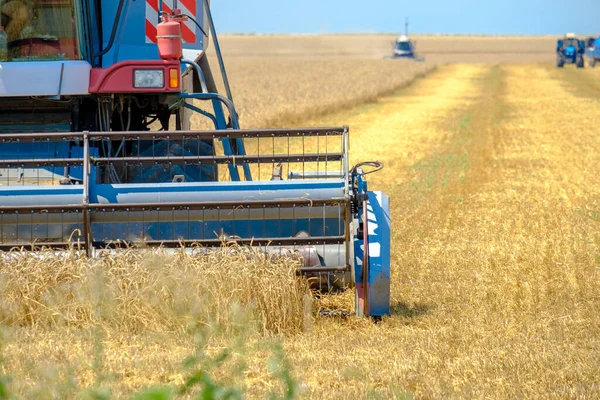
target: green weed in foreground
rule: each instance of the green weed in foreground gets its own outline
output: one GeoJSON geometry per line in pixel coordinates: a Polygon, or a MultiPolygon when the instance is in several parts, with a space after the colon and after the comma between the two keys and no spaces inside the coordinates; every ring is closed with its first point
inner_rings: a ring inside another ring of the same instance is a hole
{"type": "MultiPolygon", "coordinates": [[[[249,369],[247,360],[257,352],[269,354],[266,360],[270,381],[270,391],[259,395],[272,399],[292,399],[297,397],[298,386],[292,374],[283,347],[279,342],[257,334],[258,328],[250,316],[252,312],[247,308],[235,305],[231,306],[232,320],[236,322],[234,326],[225,326],[214,323],[190,327],[189,333],[194,337],[196,344],[193,354],[183,360],[180,367],[184,380],[183,384],[169,384],[144,388],[129,398],[136,400],[208,399],[241,399],[247,397],[244,385],[244,375],[249,369]]],[[[65,377],[72,384],[66,385],[62,382],[39,381],[29,393],[12,393],[11,388],[19,383],[6,374],[5,368],[0,369],[0,400],[34,396],[36,398],[80,398],[92,400],[108,400],[116,397],[111,388],[119,382],[105,370],[102,360],[102,332],[96,331],[97,337],[94,341],[94,358],[93,362],[95,378],[92,388],[79,387],[74,376],[65,377]]],[[[58,372],[52,376],[59,377],[58,372]]]]}

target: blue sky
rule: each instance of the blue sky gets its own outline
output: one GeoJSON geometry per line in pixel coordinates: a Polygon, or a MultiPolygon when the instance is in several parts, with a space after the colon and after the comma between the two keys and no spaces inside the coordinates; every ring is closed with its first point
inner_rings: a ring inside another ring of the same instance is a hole
{"type": "Polygon", "coordinates": [[[410,29],[412,33],[473,34],[521,34],[525,35],[560,34],[567,32],[600,34],[600,0],[428,0],[373,0],[369,1],[345,0],[212,0],[211,5],[218,33],[359,33],[363,32],[392,33],[403,31],[404,17],[410,17],[410,29]]]}

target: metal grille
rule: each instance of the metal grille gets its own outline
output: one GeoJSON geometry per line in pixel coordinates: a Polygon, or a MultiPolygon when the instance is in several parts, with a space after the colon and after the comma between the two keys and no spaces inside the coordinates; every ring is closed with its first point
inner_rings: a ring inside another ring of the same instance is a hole
{"type": "Polygon", "coordinates": [[[346,132],[338,130],[325,128],[305,130],[256,130],[234,131],[149,133],[98,135],[90,135],[91,146],[104,149],[116,149],[116,151],[104,151],[105,155],[94,160],[104,173],[111,170],[119,171],[111,180],[121,182],[169,182],[178,178],[194,181],[256,181],[295,178],[302,178],[308,171],[315,177],[323,178],[332,177],[339,179],[343,178],[346,146],[345,142],[346,132]],[[123,149],[129,150],[125,156],[123,149]]]}
{"type": "Polygon", "coordinates": [[[312,128],[310,129],[151,132],[127,132],[18,134],[0,140],[0,171],[6,171],[0,184],[0,249],[35,244],[39,246],[63,247],[75,242],[88,249],[95,247],[116,247],[136,243],[153,246],[217,246],[227,241],[262,247],[267,251],[295,251],[305,255],[306,266],[325,273],[346,270],[349,238],[348,159],[348,133],[346,128],[312,128]]]}
{"type": "Polygon", "coordinates": [[[95,180],[99,183],[122,183],[167,182],[180,179],[197,182],[202,181],[254,181],[284,179],[339,179],[347,177],[347,147],[348,131],[344,128],[312,128],[301,130],[297,129],[194,131],[155,132],[115,132],[18,134],[0,139],[0,185],[60,184],[61,179],[71,176],[75,181],[83,179],[81,169],[86,156],[96,168],[95,180]],[[89,146],[88,154],[83,154],[85,141],[89,146]]]}

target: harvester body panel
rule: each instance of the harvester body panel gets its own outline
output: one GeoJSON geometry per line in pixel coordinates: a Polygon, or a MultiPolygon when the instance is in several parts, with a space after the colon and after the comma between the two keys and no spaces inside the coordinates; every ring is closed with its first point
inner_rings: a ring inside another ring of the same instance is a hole
{"type": "Polygon", "coordinates": [[[67,60],[62,62],[48,61],[2,63],[0,70],[0,97],[35,96],[82,95],[88,94],[91,67],[88,62],[77,60],[67,60]]]}

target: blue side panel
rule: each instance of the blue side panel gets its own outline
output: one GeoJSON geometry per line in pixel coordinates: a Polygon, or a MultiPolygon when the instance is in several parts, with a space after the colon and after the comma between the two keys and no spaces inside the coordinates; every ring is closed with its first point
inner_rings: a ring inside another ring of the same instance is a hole
{"type": "Polygon", "coordinates": [[[387,195],[378,191],[376,192],[368,192],[369,198],[367,203],[369,251],[369,265],[368,288],[367,294],[368,298],[368,313],[372,316],[379,316],[388,315],[390,311],[390,218],[389,199],[387,195]]]}
{"type": "Polygon", "coordinates": [[[315,219],[310,221],[306,219],[283,219],[203,221],[173,222],[168,221],[169,213],[165,213],[165,222],[132,222],[92,223],[92,233],[95,240],[108,241],[113,241],[143,237],[154,240],[165,240],[178,239],[193,240],[216,239],[223,235],[245,239],[258,238],[269,238],[292,237],[303,231],[312,236],[340,236],[345,234],[338,218],[315,219]]]}
{"type": "Polygon", "coordinates": [[[4,143],[0,145],[0,159],[19,159],[28,160],[34,158],[55,158],[68,157],[70,144],[67,142],[36,142],[34,143],[4,143]]]}
{"type": "MultiPolygon", "coordinates": [[[[127,1],[124,7],[120,25],[115,38],[114,45],[108,53],[103,56],[102,67],[106,68],[120,61],[131,60],[158,60],[159,58],[156,45],[152,43],[146,43],[145,35],[146,29],[145,25],[146,19],[146,1],[127,1]]],[[[102,2],[102,16],[103,48],[107,47],[110,39],[113,26],[116,22],[115,17],[117,13],[119,2],[117,1],[102,2]]]]}
{"type": "MultiPolygon", "coordinates": [[[[36,142],[34,143],[4,143],[0,144],[0,160],[28,160],[34,158],[44,159],[61,158],[68,158],[70,145],[68,142],[36,142]]],[[[64,167],[56,167],[48,166],[46,167],[40,167],[41,170],[45,170],[53,174],[62,175],[64,171],[64,167]]]]}
{"type": "MultiPolygon", "coordinates": [[[[228,199],[251,200],[259,200],[261,193],[270,194],[279,191],[281,198],[296,198],[300,197],[299,193],[311,193],[313,199],[331,198],[331,194],[336,198],[341,198],[343,194],[344,182],[340,180],[309,181],[299,180],[295,181],[218,182],[197,183],[193,182],[174,183],[126,184],[91,184],[89,198],[91,204],[106,204],[158,202],[191,202],[228,199]],[[227,192],[227,197],[221,194],[227,192]]],[[[0,204],[7,205],[72,204],[80,204],[80,197],[69,198],[73,193],[74,188],[69,185],[64,186],[0,186],[0,204]],[[7,201],[11,198],[20,199],[17,203],[7,201]]]]}
{"type": "MultiPolygon", "coordinates": [[[[148,201],[157,202],[197,201],[204,194],[208,196],[213,193],[231,193],[230,199],[240,198],[239,192],[243,194],[242,198],[246,198],[245,192],[254,192],[257,194],[248,199],[259,199],[261,193],[272,193],[277,191],[281,193],[285,190],[292,191],[299,191],[312,194],[311,198],[323,198],[323,194],[330,190],[334,190],[339,193],[339,197],[343,196],[344,181],[340,180],[326,180],[316,181],[299,180],[296,181],[213,182],[199,183],[192,182],[176,183],[105,184],[94,185],[90,187],[90,203],[132,203],[148,201]]],[[[287,195],[282,194],[283,198],[287,195]]]]}
{"type": "Polygon", "coordinates": [[[597,60],[600,60],[600,45],[596,45],[598,46],[593,50],[588,50],[587,52],[587,56],[591,58],[593,58],[597,60]]]}

